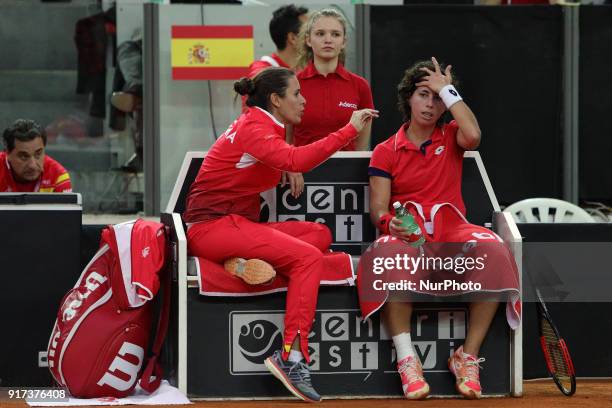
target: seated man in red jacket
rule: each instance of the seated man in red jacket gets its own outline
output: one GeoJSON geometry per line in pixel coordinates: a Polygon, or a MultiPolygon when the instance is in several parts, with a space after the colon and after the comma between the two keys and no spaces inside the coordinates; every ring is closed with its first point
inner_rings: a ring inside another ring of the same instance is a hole
{"type": "Polygon", "coordinates": [[[63,166],[53,159],[45,154],[46,134],[42,127],[32,120],[18,119],[3,132],[4,151],[0,151],[0,192],[72,192],[70,176],[63,166]]]}

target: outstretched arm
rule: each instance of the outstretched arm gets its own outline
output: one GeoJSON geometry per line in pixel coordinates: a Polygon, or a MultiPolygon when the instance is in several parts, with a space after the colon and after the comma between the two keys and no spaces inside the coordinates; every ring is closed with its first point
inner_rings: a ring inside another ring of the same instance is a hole
{"type": "MultiPolygon", "coordinates": [[[[365,109],[354,112],[349,123],[339,130],[330,134],[324,138],[308,145],[297,147],[288,144],[275,134],[269,135],[261,135],[254,137],[246,137],[242,142],[245,151],[259,161],[275,169],[293,172],[306,172],[320,164],[342,147],[356,137],[358,133],[373,118],[378,117],[378,112],[371,109],[365,109]]],[[[253,133],[257,133],[257,129],[253,129],[253,133]]]]}

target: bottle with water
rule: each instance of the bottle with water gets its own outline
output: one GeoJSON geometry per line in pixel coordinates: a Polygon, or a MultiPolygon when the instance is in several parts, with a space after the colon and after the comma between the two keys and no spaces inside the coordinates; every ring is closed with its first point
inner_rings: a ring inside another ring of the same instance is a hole
{"type": "Polygon", "coordinates": [[[406,229],[409,233],[414,234],[421,235],[417,241],[409,242],[411,241],[406,241],[408,244],[414,247],[419,247],[425,243],[425,239],[422,235],[421,229],[415,221],[414,218],[400,202],[397,201],[393,203],[393,207],[395,211],[395,217],[401,220],[402,222],[401,226],[406,229]]]}

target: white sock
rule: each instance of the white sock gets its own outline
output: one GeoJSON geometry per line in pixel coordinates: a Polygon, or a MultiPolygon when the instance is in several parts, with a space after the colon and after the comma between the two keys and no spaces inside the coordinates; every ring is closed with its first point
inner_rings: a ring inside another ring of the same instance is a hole
{"type": "Polygon", "coordinates": [[[392,337],[393,342],[396,350],[397,358],[398,362],[409,356],[415,357],[414,351],[412,346],[411,337],[410,333],[401,333],[397,335],[392,337]]]}
{"type": "Polygon", "coordinates": [[[300,351],[292,349],[289,354],[288,358],[288,362],[289,361],[296,363],[299,362],[303,360],[303,355],[300,351]]]}

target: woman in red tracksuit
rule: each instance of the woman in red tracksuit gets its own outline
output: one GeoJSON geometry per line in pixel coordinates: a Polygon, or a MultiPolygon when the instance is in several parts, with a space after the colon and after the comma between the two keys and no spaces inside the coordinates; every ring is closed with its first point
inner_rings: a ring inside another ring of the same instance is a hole
{"type": "Polygon", "coordinates": [[[306,172],[323,162],[335,152],[352,141],[377,113],[369,108],[353,112],[348,124],[315,143],[300,147],[291,146],[285,142],[285,125],[299,123],[304,111],[305,101],[294,73],[287,68],[269,68],[262,71],[253,79],[243,78],[233,86],[240,95],[248,95],[246,103],[249,108],[219,137],[206,156],[188,196],[184,219],[188,226],[188,246],[190,254],[220,263],[236,257],[251,259],[251,263],[238,261],[229,266],[232,272],[240,276],[241,269],[266,269],[254,259],[269,263],[278,272],[289,279],[286,309],[283,349],[265,360],[266,367],[296,396],[306,401],[320,401],[320,396],[312,387],[308,368],[301,358],[309,360],[307,339],[314,318],[321,272],[324,262],[323,252],[328,250],[332,237],[327,227],[316,223],[304,222],[259,223],[260,193],[277,185],[283,171],[306,172]]]}

